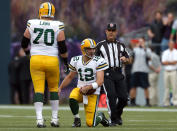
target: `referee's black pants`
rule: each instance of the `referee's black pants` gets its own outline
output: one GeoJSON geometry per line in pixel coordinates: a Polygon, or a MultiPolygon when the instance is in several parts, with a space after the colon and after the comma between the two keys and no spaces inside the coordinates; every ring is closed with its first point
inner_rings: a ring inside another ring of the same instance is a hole
{"type": "Polygon", "coordinates": [[[108,108],[111,120],[111,122],[116,122],[116,120],[121,119],[121,115],[123,112],[123,108],[127,105],[128,95],[125,83],[124,76],[119,68],[115,68],[117,69],[108,69],[105,71],[104,82],[103,87],[105,92],[107,96],[107,100],[108,108]]]}

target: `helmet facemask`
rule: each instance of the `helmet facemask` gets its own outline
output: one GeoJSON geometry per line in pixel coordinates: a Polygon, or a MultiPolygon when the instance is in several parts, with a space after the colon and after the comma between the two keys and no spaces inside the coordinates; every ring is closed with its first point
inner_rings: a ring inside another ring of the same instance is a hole
{"type": "Polygon", "coordinates": [[[95,56],[95,52],[95,48],[88,48],[84,48],[85,56],[86,56],[91,59],[95,56]],[[87,51],[90,49],[90,50],[93,49],[94,51],[87,51]]]}

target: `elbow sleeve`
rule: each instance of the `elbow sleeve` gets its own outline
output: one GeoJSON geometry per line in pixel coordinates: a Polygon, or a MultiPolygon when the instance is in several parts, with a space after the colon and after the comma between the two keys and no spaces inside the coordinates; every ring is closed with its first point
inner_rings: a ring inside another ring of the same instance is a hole
{"type": "Polygon", "coordinates": [[[24,36],[23,37],[21,43],[21,47],[25,49],[26,48],[27,48],[30,41],[30,39],[29,39],[24,36]]]}
{"type": "Polygon", "coordinates": [[[65,42],[65,40],[61,41],[59,41],[58,44],[58,48],[60,53],[63,54],[67,52],[67,48],[65,42]]]}

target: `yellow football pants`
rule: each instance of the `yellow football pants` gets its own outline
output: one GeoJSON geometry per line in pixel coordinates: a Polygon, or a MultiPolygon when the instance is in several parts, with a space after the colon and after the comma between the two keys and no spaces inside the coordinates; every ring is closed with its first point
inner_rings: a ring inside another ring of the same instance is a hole
{"type": "Polygon", "coordinates": [[[58,92],[59,76],[59,62],[58,57],[49,56],[39,55],[33,55],[35,56],[31,56],[30,63],[30,70],[33,83],[34,87],[35,94],[36,93],[40,93],[44,94],[45,84],[45,80],[47,80],[48,86],[49,91],[52,92],[58,92]]]}
{"type": "MultiPolygon", "coordinates": [[[[98,95],[92,94],[93,95],[88,95],[88,102],[87,106],[85,103],[84,106],[86,118],[86,122],[87,126],[91,127],[92,126],[93,126],[96,119],[96,111],[98,103],[98,95]]],[[[83,101],[83,96],[80,92],[79,90],[81,89],[77,88],[74,88],[70,94],[70,97],[68,98],[72,98],[78,101],[78,103],[84,102],[83,101]]]]}

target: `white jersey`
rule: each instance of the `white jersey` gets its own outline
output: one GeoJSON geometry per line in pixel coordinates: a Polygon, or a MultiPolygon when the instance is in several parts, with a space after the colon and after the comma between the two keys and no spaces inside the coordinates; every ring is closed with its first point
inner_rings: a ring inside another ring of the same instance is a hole
{"type": "MultiPolygon", "coordinates": [[[[78,82],[77,87],[80,88],[87,85],[91,85],[94,82],[96,82],[96,72],[103,70],[106,70],[108,67],[108,65],[104,58],[103,58],[99,56],[93,56],[95,57],[86,63],[84,63],[83,58],[83,56],[75,56],[74,58],[73,56],[69,65],[70,70],[78,73],[78,82]]],[[[101,87],[97,88],[94,94],[100,94],[100,88],[101,87]]]]}
{"type": "Polygon", "coordinates": [[[31,49],[30,51],[31,55],[41,55],[54,56],[58,56],[58,52],[57,37],[60,31],[63,30],[64,30],[64,25],[63,23],[59,21],[45,20],[36,19],[32,19],[27,22],[27,27],[29,30],[31,37],[30,41],[31,43],[31,49]]]}

